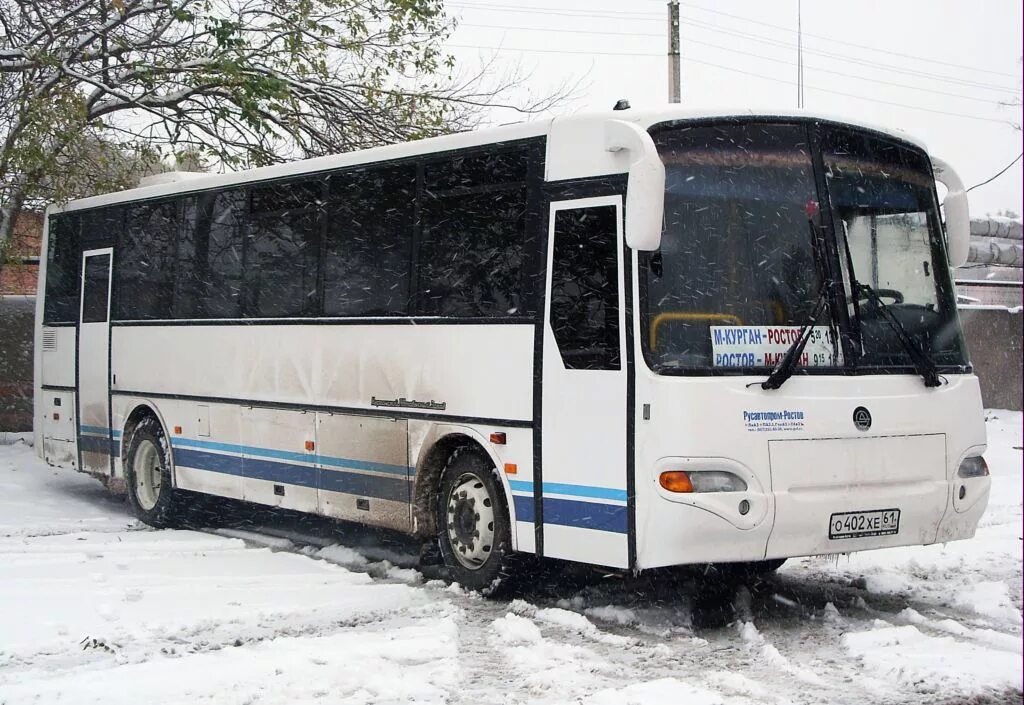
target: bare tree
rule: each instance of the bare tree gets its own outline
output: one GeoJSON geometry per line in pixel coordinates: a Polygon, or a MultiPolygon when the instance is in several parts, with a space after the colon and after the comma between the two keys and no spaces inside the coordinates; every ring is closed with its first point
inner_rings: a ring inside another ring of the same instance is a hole
{"type": "MultiPolygon", "coordinates": [[[[27,197],[60,200],[81,191],[65,178],[81,172],[82,155],[121,155],[135,152],[145,161],[170,151],[187,151],[211,158],[228,168],[253,166],[423,137],[471,126],[482,106],[492,105],[516,80],[508,75],[494,80],[486,67],[475,76],[453,79],[454,60],[442,52],[442,42],[451,28],[440,0],[0,0],[0,140],[0,251],[10,233],[15,215],[27,197]],[[113,141],[114,153],[97,148],[113,141]]],[[[559,96],[515,108],[528,112],[546,110],[559,96]]]]}

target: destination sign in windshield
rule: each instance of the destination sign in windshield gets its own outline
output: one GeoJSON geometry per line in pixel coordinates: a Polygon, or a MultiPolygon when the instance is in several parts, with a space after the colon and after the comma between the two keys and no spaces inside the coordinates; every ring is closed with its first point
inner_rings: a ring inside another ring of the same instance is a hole
{"type": "MultiPolygon", "coordinates": [[[[776,367],[789,348],[799,339],[800,326],[710,326],[710,332],[712,340],[713,364],[717,367],[776,367]]],[[[810,337],[798,362],[798,366],[835,366],[842,363],[841,349],[833,346],[833,332],[828,326],[816,326],[811,329],[810,337]]]]}

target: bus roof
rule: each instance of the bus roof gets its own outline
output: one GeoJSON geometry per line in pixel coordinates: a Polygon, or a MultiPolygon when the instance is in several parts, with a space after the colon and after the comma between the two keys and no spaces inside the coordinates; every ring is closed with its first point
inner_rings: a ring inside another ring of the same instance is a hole
{"type": "Polygon", "coordinates": [[[859,127],[892,136],[926,150],[924,143],[897,129],[877,125],[843,116],[799,109],[745,108],[712,108],[688,109],[678,105],[668,105],[656,109],[595,112],[499,126],[327,156],[296,161],[260,168],[220,174],[190,174],[188,178],[167,180],[135,188],[72,201],[61,207],[51,205],[46,212],[56,212],[85,209],[126,202],[273,180],[364,164],[395,160],[491,144],[510,142],[546,135],[554,122],[592,123],[612,119],[633,121],[645,127],[664,122],[725,118],[816,119],[859,127]]]}

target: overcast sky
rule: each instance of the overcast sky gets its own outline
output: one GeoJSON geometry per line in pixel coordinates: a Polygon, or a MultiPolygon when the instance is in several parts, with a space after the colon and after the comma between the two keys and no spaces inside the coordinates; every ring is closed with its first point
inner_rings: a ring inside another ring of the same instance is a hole
{"type": "MultiPolygon", "coordinates": [[[[1020,0],[861,0],[851,3],[803,0],[805,107],[902,129],[924,141],[932,152],[950,162],[969,186],[985,180],[1010,163],[1022,150],[1021,115],[1022,10],[1020,0]],[[1017,103],[1014,107],[1000,107],[1000,101],[1017,103]]],[[[667,102],[667,4],[662,0],[447,0],[448,13],[461,23],[449,41],[449,49],[467,70],[493,57],[497,69],[519,68],[528,78],[523,89],[542,96],[566,82],[579,85],[575,99],[558,109],[561,113],[610,108],[618,98],[628,98],[635,108],[667,102]]],[[[797,0],[686,0],[681,3],[682,103],[689,107],[756,106],[796,107],[797,0]]],[[[1000,178],[971,192],[972,214],[1022,208],[1022,171],[1020,161],[1000,178]]]]}

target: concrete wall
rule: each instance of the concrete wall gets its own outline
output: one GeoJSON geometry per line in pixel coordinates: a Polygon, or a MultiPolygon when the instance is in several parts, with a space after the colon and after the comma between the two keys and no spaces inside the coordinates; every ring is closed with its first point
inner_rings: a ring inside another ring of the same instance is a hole
{"type": "Polygon", "coordinates": [[[960,307],[960,315],[970,353],[970,357],[980,380],[984,407],[1022,410],[1024,363],[1022,347],[1024,313],[1020,309],[960,307]]]}
{"type": "Polygon", "coordinates": [[[33,336],[35,296],[0,296],[0,432],[31,432],[33,420],[33,336]]]}

